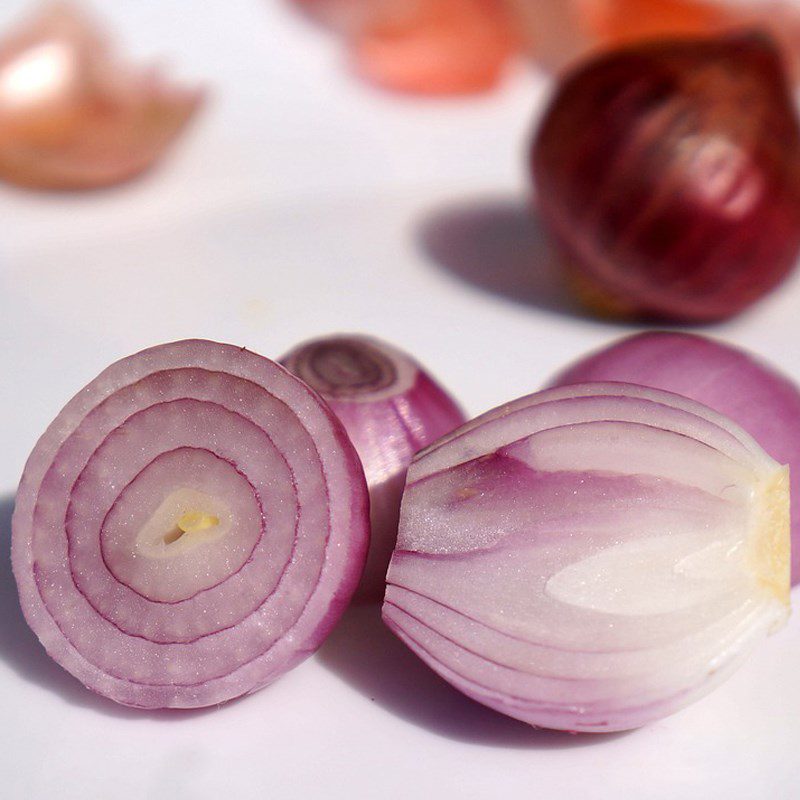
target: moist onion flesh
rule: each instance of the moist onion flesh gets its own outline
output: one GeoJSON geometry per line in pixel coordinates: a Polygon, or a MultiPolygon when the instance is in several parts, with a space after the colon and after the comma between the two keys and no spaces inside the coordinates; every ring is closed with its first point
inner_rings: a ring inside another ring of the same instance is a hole
{"type": "Polygon", "coordinates": [[[785,622],[789,601],[788,473],[735,423],[697,402],[669,393],[630,384],[587,383],[544,391],[502,406],[473,420],[418,454],[409,468],[396,547],[388,573],[383,619],[426,663],[465,694],[508,715],[545,728],[598,732],[630,729],[665,716],[706,694],[738,665],[759,640],[785,622]]]}
{"type": "Polygon", "coordinates": [[[800,438],[800,390],[794,382],[765,361],[739,348],[707,337],[686,333],[655,331],[626,337],[580,359],[554,378],[551,385],[559,386],[590,381],[613,381],[632,382],[680,394],[709,406],[739,424],[777,461],[790,466],[792,490],[791,515],[792,546],[791,551],[791,580],[793,585],[800,582],[800,438]]]}
{"type": "Polygon", "coordinates": [[[381,600],[384,592],[386,571],[396,538],[400,503],[406,471],[415,453],[464,422],[464,415],[454,401],[414,359],[394,346],[375,338],[356,334],[341,334],[322,337],[301,344],[281,359],[281,363],[320,394],[343,424],[362,461],[369,488],[371,511],[371,542],[363,578],[356,596],[361,599],[381,600]]]}
{"type": "Polygon", "coordinates": [[[29,458],[18,491],[13,519],[12,562],[25,617],[51,657],[93,691],[126,705],[145,708],[208,706],[254,691],[280,676],[315,650],[342,613],[361,575],[368,542],[368,503],[362,467],[342,427],[328,407],[302,383],[278,365],[241,347],[191,339],[154,347],[113,364],[70,401],[40,439],[29,458]]]}

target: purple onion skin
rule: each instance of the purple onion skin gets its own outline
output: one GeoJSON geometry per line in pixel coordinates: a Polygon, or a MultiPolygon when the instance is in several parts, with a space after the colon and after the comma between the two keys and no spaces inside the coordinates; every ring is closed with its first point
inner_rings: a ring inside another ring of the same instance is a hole
{"type": "Polygon", "coordinates": [[[791,93],[778,51],[766,35],[754,34],[704,39],[668,40],[638,45],[598,57],[566,77],[556,91],[533,142],[530,157],[540,214],[565,256],[565,264],[577,292],[588,306],[604,314],[695,322],[719,320],[737,314],[779,284],[793,268],[800,250],[800,136],[791,93]]]}
{"type": "Polygon", "coordinates": [[[12,522],[12,565],[25,618],[51,657],[93,691],[123,705],[140,708],[194,708],[214,705],[251,693],[273,681],[317,650],[344,611],[360,579],[369,542],[368,493],[361,463],[339,420],[315,393],[276,363],[239,347],[191,339],[153,347],[112,364],[65,406],[31,452],[18,490],[12,522]]]}
{"type": "Polygon", "coordinates": [[[355,595],[356,600],[377,601],[383,599],[386,573],[396,539],[400,506],[407,469],[415,453],[465,422],[464,414],[455,402],[412,357],[396,348],[372,337],[349,334],[322,337],[300,344],[280,360],[282,364],[318,392],[341,421],[362,461],[369,489],[371,513],[370,547],[361,583],[355,595]],[[318,374],[312,365],[320,356],[327,365],[325,375],[318,374]],[[337,372],[336,364],[345,365],[345,372],[337,372]],[[337,384],[339,378],[353,385],[337,384]]]}
{"type": "Polygon", "coordinates": [[[800,390],[791,380],[763,361],[740,349],[705,337],[686,333],[650,332],[628,337],[583,358],[556,376],[548,385],[553,387],[595,381],[614,381],[636,383],[676,393],[702,403],[737,422],[778,462],[789,465],[791,478],[792,584],[800,583],[800,390]]]}

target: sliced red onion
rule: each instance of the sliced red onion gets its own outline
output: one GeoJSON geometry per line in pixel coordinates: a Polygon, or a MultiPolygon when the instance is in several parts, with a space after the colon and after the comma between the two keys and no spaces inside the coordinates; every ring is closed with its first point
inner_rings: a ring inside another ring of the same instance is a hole
{"type": "Polygon", "coordinates": [[[337,335],[315,339],[300,345],[280,360],[283,365],[322,395],[343,424],[361,459],[369,487],[371,510],[372,534],[367,563],[357,597],[364,599],[381,599],[384,593],[386,572],[396,539],[399,511],[406,471],[415,453],[465,421],[463,413],[445,391],[408,355],[381,340],[360,335],[337,335]]]}
{"type": "Polygon", "coordinates": [[[51,656],[89,688],[122,704],[144,708],[208,706],[254,691],[278,677],[316,649],[342,613],[360,577],[368,542],[367,494],[362,469],[339,421],[314,393],[279,366],[242,348],[205,341],[182,341],[149,349],[113,364],[69,402],[41,438],[30,456],[19,488],[13,520],[12,562],[25,617],[51,656]]]}
{"type": "Polygon", "coordinates": [[[386,623],[431,667],[465,694],[506,714],[537,726],[575,731],[613,731],[634,728],[668,714],[701,697],[733,671],[760,638],[784,624],[789,606],[789,495],[787,470],[772,459],[736,424],[708,408],[678,395],[628,384],[593,383],[546,390],[490,411],[418,454],[409,468],[396,550],[392,558],[383,613],[386,623]]]}
{"type": "Polygon", "coordinates": [[[779,463],[790,465],[791,501],[791,531],[792,535],[791,576],[792,584],[800,583],[800,390],[789,378],[762,360],[738,348],[699,335],[667,332],[648,332],[625,338],[583,358],[556,377],[551,385],[558,386],[591,381],[619,381],[636,383],[680,394],[709,406],[739,424],[779,463]]]}

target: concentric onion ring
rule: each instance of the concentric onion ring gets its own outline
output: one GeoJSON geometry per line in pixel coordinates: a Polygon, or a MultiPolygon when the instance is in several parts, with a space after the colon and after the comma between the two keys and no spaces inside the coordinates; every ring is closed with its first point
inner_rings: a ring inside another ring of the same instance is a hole
{"type": "Polygon", "coordinates": [[[24,470],[13,519],[12,562],[26,619],[51,656],[89,688],[123,704],[143,708],[208,706],[254,691],[275,679],[315,650],[344,610],[361,574],[368,544],[368,502],[362,467],[340,423],[320,398],[277,364],[244,349],[206,341],[183,341],[151,348],[112,365],[68,403],[37,444],[24,470]]]}

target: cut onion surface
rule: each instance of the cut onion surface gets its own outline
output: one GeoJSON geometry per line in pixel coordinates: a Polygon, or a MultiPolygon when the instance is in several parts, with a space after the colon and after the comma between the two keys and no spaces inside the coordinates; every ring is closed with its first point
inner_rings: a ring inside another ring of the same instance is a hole
{"type": "Polygon", "coordinates": [[[52,657],[91,689],[122,704],[145,708],[208,706],[248,693],[271,682],[314,651],[340,616],[360,578],[368,543],[368,500],[362,468],[342,426],[322,400],[280,366],[240,347],[196,340],[156,346],[113,364],[68,403],[39,441],[28,460],[17,495],[13,521],[12,562],[25,618],[52,657]]]}
{"type": "Polygon", "coordinates": [[[792,584],[800,584],[800,389],[791,379],[755,355],[720,341],[693,334],[657,331],[638,334],[620,340],[577,361],[556,377],[551,385],[556,386],[593,381],[613,381],[632,382],[680,394],[707,405],[741,425],[774,459],[790,466],[792,490],[791,515],[792,541],[791,563],[792,584]]]}
{"type": "Polygon", "coordinates": [[[400,502],[407,469],[414,454],[463,422],[463,413],[446,392],[408,355],[386,343],[371,337],[351,334],[322,337],[299,345],[280,361],[284,366],[321,394],[343,424],[362,461],[370,492],[372,534],[367,564],[357,596],[363,599],[383,599],[386,571],[396,540],[400,502]]]}
{"type": "Polygon", "coordinates": [[[397,544],[389,569],[383,615],[387,624],[432,668],[467,695],[506,714],[544,728],[598,732],[631,729],[669,714],[704,695],[734,669],[761,638],[783,625],[789,608],[789,471],[770,458],[738,425],[703,405],[671,393],[629,384],[591,383],[547,390],[494,409],[456,430],[416,456],[408,472],[397,544]]]}

